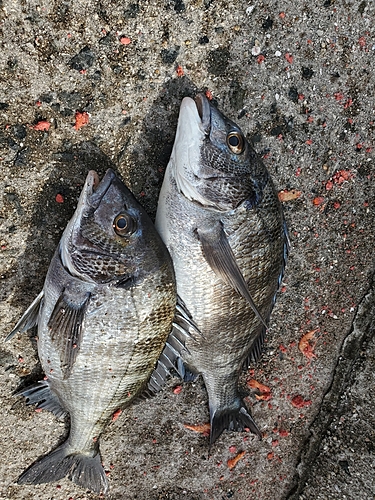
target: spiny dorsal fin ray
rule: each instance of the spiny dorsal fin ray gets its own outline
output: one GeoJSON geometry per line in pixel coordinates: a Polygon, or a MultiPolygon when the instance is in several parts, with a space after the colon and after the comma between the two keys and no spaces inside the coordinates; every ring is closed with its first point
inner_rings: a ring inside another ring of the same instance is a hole
{"type": "Polygon", "coordinates": [[[238,266],[234,255],[226,236],[221,223],[206,229],[197,228],[197,233],[202,246],[203,253],[205,258],[212,269],[224,282],[230,286],[249,303],[254,313],[267,330],[267,325],[252,298],[249,291],[248,286],[238,266]]]}

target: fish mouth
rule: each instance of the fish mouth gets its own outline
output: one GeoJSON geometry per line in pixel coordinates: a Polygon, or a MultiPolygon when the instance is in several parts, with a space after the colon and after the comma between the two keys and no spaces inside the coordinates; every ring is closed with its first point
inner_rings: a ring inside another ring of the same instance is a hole
{"type": "Polygon", "coordinates": [[[206,96],[202,93],[198,93],[194,99],[198,114],[200,118],[202,126],[206,133],[210,130],[211,124],[211,106],[209,101],[206,96]]]}
{"type": "Polygon", "coordinates": [[[98,174],[93,169],[88,172],[83,190],[86,194],[86,196],[90,206],[95,209],[98,207],[101,201],[107,192],[113,181],[116,176],[115,172],[111,169],[108,169],[105,174],[101,181],[100,180],[98,174]]]}

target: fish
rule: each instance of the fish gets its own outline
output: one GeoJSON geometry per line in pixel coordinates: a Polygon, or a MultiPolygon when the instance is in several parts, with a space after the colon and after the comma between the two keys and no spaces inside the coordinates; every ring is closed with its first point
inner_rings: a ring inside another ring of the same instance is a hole
{"type": "Polygon", "coordinates": [[[89,171],[74,214],[66,227],[50,264],[42,290],[8,336],[6,340],[37,325],[38,354],[46,379],[21,391],[28,403],[50,411],[59,417],[70,415],[70,432],[64,443],[29,467],[18,479],[19,484],[29,483],[36,484],[57,481],[66,476],[80,486],[98,493],[108,491],[108,481],[102,466],[99,445],[100,437],[113,415],[147,393],[147,383],[161,353],[171,329],[176,305],[176,287],[173,266],[170,256],[148,215],[113,170],[109,169],[100,182],[96,171],[89,171]]]}
{"type": "MultiPolygon", "coordinates": [[[[201,374],[208,394],[210,418],[210,447],[225,430],[240,431],[248,428],[261,439],[261,433],[239,393],[238,383],[242,368],[259,359],[277,292],[283,277],[289,246],[288,234],[282,208],[269,172],[238,126],[218,110],[203,93],[198,93],[195,98],[185,97],[181,103],[175,139],[170,159],[168,163],[159,197],[155,224],[172,257],[176,276],[178,298],[184,306],[184,313],[176,321],[182,333],[183,347],[174,357],[175,369],[185,381],[193,381],[201,374]]],[[[173,329],[165,347],[169,352],[175,330],[173,329]]]]}

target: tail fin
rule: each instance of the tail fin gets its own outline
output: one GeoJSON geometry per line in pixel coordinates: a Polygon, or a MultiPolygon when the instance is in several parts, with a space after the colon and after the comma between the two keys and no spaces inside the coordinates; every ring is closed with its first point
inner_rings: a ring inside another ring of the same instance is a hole
{"type": "Polygon", "coordinates": [[[248,428],[261,439],[262,437],[260,430],[249,413],[240,397],[237,397],[230,406],[220,407],[216,409],[210,408],[210,422],[211,426],[210,431],[210,446],[214,443],[224,430],[237,431],[242,431],[246,428],[248,428]]]}
{"type": "Polygon", "coordinates": [[[72,481],[80,486],[91,490],[97,493],[105,493],[108,489],[108,483],[105,472],[102,466],[99,452],[92,456],[72,451],[71,447],[65,443],[29,467],[18,479],[18,484],[34,484],[47,483],[59,480],[66,476],[72,481]]]}

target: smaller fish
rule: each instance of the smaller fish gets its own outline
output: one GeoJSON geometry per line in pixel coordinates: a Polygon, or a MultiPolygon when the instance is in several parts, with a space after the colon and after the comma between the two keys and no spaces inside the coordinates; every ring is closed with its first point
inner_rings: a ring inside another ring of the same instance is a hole
{"type": "Polygon", "coordinates": [[[29,404],[36,404],[60,417],[70,414],[70,430],[67,441],[29,467],[18,479],[19,484],[30,483],[35,484],[56,481],[66,476],[79,485],[99,493],[108,491],[108,483],[99,452],[99,438],[111,419],[147,389],[147,383],[170,333],[176,305],[176,293],[173,266],[168,252],[149,217],[130,192],[112,170],[108,170],[101,182],[94,171],[89,172],[75,212],[67,226],[51,262],[42,291],[26,311],[6,340],[38,324],[38,354],[47,378],[22,392],[29,404]]]}

